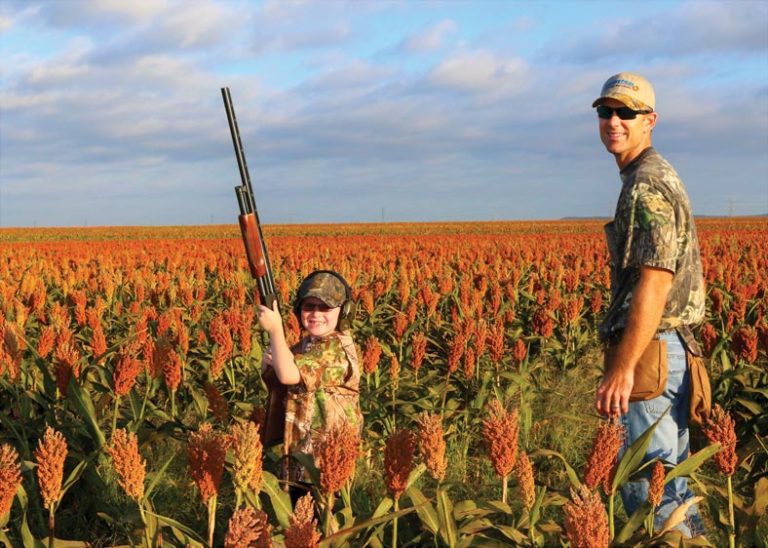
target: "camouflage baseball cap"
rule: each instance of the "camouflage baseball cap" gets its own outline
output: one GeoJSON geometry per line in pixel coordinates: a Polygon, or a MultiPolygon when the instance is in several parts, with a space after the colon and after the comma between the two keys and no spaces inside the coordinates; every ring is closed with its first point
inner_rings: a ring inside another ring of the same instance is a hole
{"type": "Polygon", "coordinates": [[[335,308],[341,306],[347,299],[347,292],[345,284],[339,276],[327,271],[318,271],[310,274],[301,284],[297,293],[297,303],[301,303],[305,299],[309,297],[315,297],[319,299],[328,306],[335,308]]]}
{"type": "Polygon", "coordinates": [[[649,110],[653,111],[655,108],[655,94],[652,85],[642,76],[638,74],[630,72],[622,72],[610,77],[603,86],[601,92],[600,97],[593,102],[592,107],[596,107],[602,103],[605,99],[615,99],[627,106],[637,111],[649,110]]]}

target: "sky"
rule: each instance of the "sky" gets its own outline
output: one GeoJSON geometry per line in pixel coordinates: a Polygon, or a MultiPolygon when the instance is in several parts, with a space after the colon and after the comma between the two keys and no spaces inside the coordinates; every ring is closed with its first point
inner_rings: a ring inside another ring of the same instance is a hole
{"type": "Polygon", "coordinates": [[[528,220],[612,215],[620,185],[616,163],[600,142],[592,103],[606,78],[620,71],[641,72],[655,85],[659,118],[652,143],[682,175],[696,215],[751,215],[768,213],[768,2],[762,0],[698,1],[439,1],[51,0],[0,0],[0,227],[235,224],[238,212],[234,189],[240,182],[220,89],[230,88],[261,221],[265,223],[528,220]]]}

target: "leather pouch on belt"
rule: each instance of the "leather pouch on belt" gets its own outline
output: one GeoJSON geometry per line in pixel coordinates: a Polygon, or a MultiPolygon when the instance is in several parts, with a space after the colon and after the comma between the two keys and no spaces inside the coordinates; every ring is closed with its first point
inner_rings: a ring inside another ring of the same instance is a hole
{"type": "Polygon", "coordinates": [[[700,357],[688,352],[688,361],[690,373],[690,402],[689,423],[701,426],[707,422],[711,408],[711,390],[709,378],[703,359],[700,357]]]}
{"type": "MultiPolygon", "coordinates": [[[[661,395],[666,386],[668,374],[667,349],[666,341],[653,339],[640,358],[635,369],[633,389],[629,399],[630,402],[648,400],[661,395]]],[[[612,366],[618,344],[608,346],[605,351],[604,360],[604,366],[606,371],[612,366]]]]}

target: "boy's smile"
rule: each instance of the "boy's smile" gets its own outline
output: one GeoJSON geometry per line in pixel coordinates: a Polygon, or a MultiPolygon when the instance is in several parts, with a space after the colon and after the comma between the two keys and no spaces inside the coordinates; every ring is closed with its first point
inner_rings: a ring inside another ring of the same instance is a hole
{"type": "Polygon", "coordinates": [[[315,297],[308,297],[301,302],[301,323],[311,336],[316,337],[325,337],[335,331],[337,326],[341,308],[339,307],[330,308],[321,300],[315,297]]]}

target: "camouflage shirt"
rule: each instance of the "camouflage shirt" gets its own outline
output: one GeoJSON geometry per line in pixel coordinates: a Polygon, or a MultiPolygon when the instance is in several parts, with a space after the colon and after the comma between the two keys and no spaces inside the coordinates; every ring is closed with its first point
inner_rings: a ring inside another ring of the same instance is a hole
{"type": "Polygon", "coordinates": [[[613,221],[604,226],[611,260],[611,285],[612,299],[606,316],[599,329],[601,339],[605,341],[619,338],[626,323],[634,289],[639,279],[641,265],[670,270],[675,275],[658,330],[663,331],[674,329],[683,337],[690,351],[700,356],[700,351],[691,329],[704,319],[706,295],[697,236],[688,197],[681,180],[673,168],[658,152],[649,147],[621,171],[622,187],[613,221]]]}
{"type": "MultiPolygon", "coordinates": [[[[338,422],[350,422],[362,428],[362,416],[359,404],[359,393],[360,371],[357,351],[351,335],[346,331],[342,333],[336,332],[324,338],[305,337],[292,348],[295,363],[301,375],[301,382],[288,387],[283,451],[285,456],[297,451],[313,456],[313,441],[338,422]]],[[[300,481],[309,482],[309,477],[303,467],[294,459],[285,459],[284,478],[296,482],[300,481]]]]}

